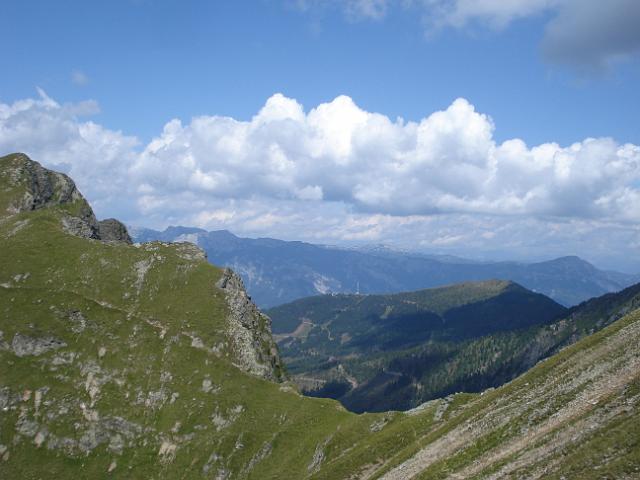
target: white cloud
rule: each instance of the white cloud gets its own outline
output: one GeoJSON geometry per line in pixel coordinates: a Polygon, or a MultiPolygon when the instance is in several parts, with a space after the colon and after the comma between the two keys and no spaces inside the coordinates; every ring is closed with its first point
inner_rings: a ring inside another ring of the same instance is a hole
{"type": "Polygon", "coordinates": [[[389,0],[348,0],[346,2],[348,14],[376,19],[382,18],[386,13],[388,6],[389,0]]]}
{"type": "Polygon", "coordinates": [[[552,142],[530,147],[518,139],[497,143],[491,118],[479,112],[465,99],[457,99],[445,110],[436,112],[414,123],[363,110],[344,95],[307,111],[297,102],[278,93],[248,122],[220,116],[197,116],[187,124],[172,119],[148,145],[140,145],[137,139],[105,128],[81,116],[96,110],[96,103],[61,105],[40,91],[40,98],[0,105],[0,152],[23,151],[46,165],[69,173],[94,205],[99,216],[117,216],[129,222],[145,225],[187,224],[211,228],[227,228],[239,233],[332,242],[383,242],[443,249],[460,254],[459,249],[482,251],[544,251],[585,242],[583,248],[597,251],[607,229],[618,233],[607,241],[627,245],[620,252],[638,243],[640,214],[640,147],[630,144],[623,145],[610,138],[591,138],[565,147],[552,142]]]}
{"type": "Polygon", "coordinates": [[[562,3],[565,0],[424,0],[420,2],[423,6],[428,20],[436,27],[450,26],[459,28],[464,27],[473,22],[480,22],[485,23],[494,28],[503,28],[513,21],[522,18],[539,14],[562,3]]]}
{"type": "Polygon", "coordinates": [[[80,86],[84,86],[88,84],[89,80],[88,76],[82,71],[77,69],[71,72],[71,80],[74,85],[80,86]]]}
{"type": "Polygon", "coordinates": [[[313,9],[338,8],[342,9],[348,19],[353,20],[365,19],[376,20],[382,19],[386,15],[388,8],[395,0],[296,0],[292,3],[299,9],[305,11],[313,9]]]}
{"type": "Polygon", "coordinates": [[[620,61],[635,57],[640,51],[640,2],[636,0],[421,0],[349,0],[341,2],[330,0],[298,0],[297,5],[304,10],[330,6],[342,8],[348,18],[381,20],[392,8],[407,9],[422,17],[428,32],[433,33],[444,28],[464,29],[473,26],[482,26],[497,30],[504,29],[517,20],[536,16],[543,17],[547,23],[542,38],[542,50],[545,58],[552,63],[567,65],[583,70],[600,70],[620,61]]]}
{"type": "Polygon", "coordinates": [[[48,166],[70,174],[88,195],[98,212],[102,211],[125,215],[128,210],[127,202],[130,180],[127,173],[129,165],[135,163],[135,149],[138,143],[136,139],[105,128],[93,122],[82,120],[82,116],[98,113],[97,102],[89,101],[68,105],[62,105],[53,100],[43,90],[38,89],[39,98],[20,100],[10,104],[0,103],[0,151],[5,153],[21,151],[48,166]]]}
{"type": "Polygon", "coordinates": [[[434,213],[476,213],[500,215],[543,215],[586,218],[610,218],[633,221],[640,219],[635,182],[640,180],[640,148],[634,145],[620,145],[608,138],[591,139],[566,147],[551,143],[529,148],[518,138],[498,145],[493,138],[494,125],[488,116],[478,113],[468,101],[459,98],[446,110],[434,113],[419,122],[405,122],[362,110],[349,97],[341,96],[306,113],[298,103],[281,95],[274,95],[251,121],[243,122],[221,117],[198,117],[187,126],[173,120],[167,124],[162,135],[152,141],[137,159],[131,170],[135,176],[164,194],[188,191],[216,198],[253,198],[258,196],[278,200],[321,200],[347,203],[362,211],[399,215],[422,215],[434,213]]]}
{"type": "Polygon", "coordinates": [[[615,0],[599,1],[565,0],[557,15],[547,26],[543,44],[543,51],[547,59],[556,63],[567,64],[584,69],[602,69],[622,60],[626,60],[640,52],[640,3],[636,0],[615,0]]]}
{"type": "Polygon", "coordinates": [[[440,28],[448,26],[458,28],[477,23],[487,25],[493,28],[504,28],[514,21],[519,19],[547,13],[551,13],[551,20],[547,23],[542,41],[542,48],[545,58],[554,63],[569,65],[584,70],[596,70],[606,68],[619,61],[628,59],[640,51],[640,3],[636,0],[431,0],[422,0],[426,21],[431,27],[440,28]]]}

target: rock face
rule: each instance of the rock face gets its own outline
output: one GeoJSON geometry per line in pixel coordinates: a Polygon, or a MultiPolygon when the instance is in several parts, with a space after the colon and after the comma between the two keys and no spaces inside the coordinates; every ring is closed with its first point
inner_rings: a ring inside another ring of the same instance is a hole
{"type": "Polygon", "coordinates": [[[49,351],[61,348],[66,346],[66,343],[53,337],[35,338],[17,333],[14,337],[11,345],[12,349],[16,356],[20,357],[29,356],[37,356],[49,351]]]}
{"type": "Polygon", "coordinates": [[[132,243],[125,226],[120,222],[114,219],[109,219],[98,222],[93,211],[76,186],[72,179],[64,174],[47,169],[23,153],[15,153],[0,158],[0,179],[9,186],[7,202],[0,202],[0,212],[3,208],[10,215],[22,212],[37,210],[54,206],[67,206],[67,213],[62,219],[62,226],[66,232],[76,236],[113,242],[132,243]]]}
{"type": "Polygon", "coordinates": [[[235,364],[244,371],[272,381],[280,381],[284,379],[283,369],[276,344],[273,340],[271,332],[271,321],[269,317],[260,312],[247,294],[241,279],[235,272],[227,268],[216,285],[225,292],[227,304],[229,309],[228,333],[235,356],[235,364]]]}
{"type": "Polygon", "coordinates": [[[98,230],[98,222],[91,208],[81,194],[72,180],[64,174],[46,169],[23,153],[17,153],[1,158],[2,177],[6,177],[7,182],[11,189],[10,199],[5,206],[7,213],[12,214],[61,205],[69,206],[69,215],[63,219],[63,226],[68,233],[87,238],[99,239],[98,230]]]}
{"type": "MultiPolygon", "coordinates": [[[[52,205],[59,205],[73,203],[83,199],[74,182],[66,175],[46,169],[37,162],[33,161],[25,154],[20,153],[5,156],[2,160],[12,164],[6,173],[11,179],[10,185],[15,187],[20,186],[26,187],[26,191],[22,198],[12,200],[12,207],[14,212],[34,210],[52,205]]],[[[86,212],[88,216],[93,212],[86,212]]]]}
{"type": "Polygon", "coordinates": [[[188,242],[179,242],[173,244],[181,257],[187,260],[207,260],[207,256],[205,251],[196,245],[192,243],[188,242]]]}
{"type": "Polygon", "coordinates": [[[98,222],[99,238],[104,241],[117,242],[122,242],[127,244],[131,244],[133,243],[128,233],[125,225],[121,222],[113,218],[109,218],[98,222]]]}

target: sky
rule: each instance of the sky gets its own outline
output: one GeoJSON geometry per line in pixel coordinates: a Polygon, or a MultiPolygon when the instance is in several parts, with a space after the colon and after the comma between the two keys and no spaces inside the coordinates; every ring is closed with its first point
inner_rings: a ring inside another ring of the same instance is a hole
{"type": "Polygon", "coordinates": [[[176,1],[170,0],[59,1],[5,0],[0,5],[4,39],[0,44],[0,154],[21,150],[46,166],[70,174],[101,218],[116,217],[130,225],[160,228],[176,224],[231,231],[242,236],[266,236],[340,245],[384,244],[400,248],[486,259],[541,260],[574,253],[602,267],[640,273],[640,28],[640,1],[631,0],[341,0],[176,1]]]}

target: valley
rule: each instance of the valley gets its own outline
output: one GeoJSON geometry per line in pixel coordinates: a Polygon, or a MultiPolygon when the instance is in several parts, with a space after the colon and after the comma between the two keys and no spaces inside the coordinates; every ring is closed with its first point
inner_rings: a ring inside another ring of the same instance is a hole
{"type": "Polygon", "coordinates": [[[458,392],[479,392],[502,384],[525,372],[539,361],[582,338],[606,326],[616,318],[615,312],[632,310],[640,304],[640,288],[633,286],[619,293],[596,298],[571,309],[567,309],[549,299],[510,282],[491,281],[456,285],[394,295],[335,295],[312,297],[268,310],[284,361],[295,382],[309,395],[339,399],[351,411],[408,410],[426,401],[458,392]]]}

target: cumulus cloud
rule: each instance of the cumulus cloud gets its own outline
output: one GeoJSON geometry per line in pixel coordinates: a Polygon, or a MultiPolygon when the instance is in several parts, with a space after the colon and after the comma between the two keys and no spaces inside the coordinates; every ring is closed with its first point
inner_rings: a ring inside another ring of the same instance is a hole
{"type": "Polygon", "coordinates": [[[228,228],[241,233],[334,242],[404,242],[454,251],[459,248],[489,249],[492,244],[518,249],[521,241],[531,246],[531,233],[550,239],[544,225],[557,224],[556,238],[577,238],[581,235],[600,235],[603,230],[596,225],[615,224],[626,233],[625,241],[639,243],[637,225],[640,220],[640,146],[619,143],[609,138],[590,138],[566,147],[553,142],[528,147],[520,138],[496,143],[493,120],[464,99],[456,99],[447,109],[430,114],[418,122],[408,122],[361,109],[346,95],[307,110],[295,100],[278,93],[267,100],[263,108],[247,122],[220,116],[199,116],[186,123],[173,119],[146,145],[120,132],[109,130],[85,117],[98,109],[94,102],[62,106],[41,91],[39,97],[0,105],[0,152],[24,151],[46,165],[71,174],[102,216],[117,216],[129,222],[145,225],[187,224],[213,228],[228,228]]]}
{"type": "Polygon", "coordinates": [[[187,126],[176,120],[168,123],[161,134],[142,151],[130,172],[162,195],[190,191],[206,197],[246,199],[258,196],[280,200],[343,202],[360,211],[396,215],[425,215],[437,213],[477,213],[499,215],[523,215],[640,220],[640,212],[635,185],[640,178],[640,147],[631,144],[621,145],[608,138],[593,138],[565,147],[552,142],[529,148],[522,140],[515,139],[499,144],[493,138],[494,126],[490,116],[477,112],[466,99],[457,99],[445,110],[433,113],[419,122],[407,122],[362,110],[348,97],[342,96],[305,112],[295,100],[278,94],[271,97],[257,115],[245,122],[223,117],[196,117],[187,126]]]}

